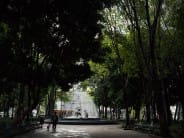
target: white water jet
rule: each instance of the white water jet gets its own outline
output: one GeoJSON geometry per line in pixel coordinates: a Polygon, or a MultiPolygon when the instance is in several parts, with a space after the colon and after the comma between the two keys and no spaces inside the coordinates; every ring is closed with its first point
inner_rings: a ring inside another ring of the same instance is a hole
{"type": "Polygon", "coordinates": [[[67,115],[63,117],[66,118],[98,118],[99,116],[98,111],[97,113],[97,108],[94,102],[93,101],[92,97],[86,92],[81,89],[79,85],[74,85],[73,89],[69,92],[71,92],[71,100],[69,102],[63,103],[61,109],[71,113],[67,114],[65,114],[67,115]]]}

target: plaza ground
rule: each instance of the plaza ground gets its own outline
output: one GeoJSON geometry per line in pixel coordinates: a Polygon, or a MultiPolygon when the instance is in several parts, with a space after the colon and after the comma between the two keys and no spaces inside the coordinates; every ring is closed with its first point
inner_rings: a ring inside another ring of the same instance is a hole
{"type": "Polygon", "coordinates": [[[34,130],[22,135],[17,136],[14,138],[157,138],[157,137],[147,134],[145,134],[131,130],[123,130],[121,127],[121,125],[57,125],[57,127],[56,132],[53,132],[51,128],[49,131],[48,131],[45,124],[42,128],[34,130]]]}

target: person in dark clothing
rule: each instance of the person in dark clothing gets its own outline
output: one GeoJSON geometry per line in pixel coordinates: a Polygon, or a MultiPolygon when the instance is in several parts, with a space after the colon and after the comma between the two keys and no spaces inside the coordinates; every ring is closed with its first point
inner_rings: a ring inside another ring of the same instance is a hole
{"type": "Polygon", "coordinates": [[[53,130],[56,130],[56,126],[58,121],[58,117],[55,111],[54,114],[52,117],[52,126],[53,130]]]}
{"type": "Polygon", "coordinates": [[[40,124],[42,129],[42,125],[44,124],[44,119],[41,115],[40,118],[40,124]]]}

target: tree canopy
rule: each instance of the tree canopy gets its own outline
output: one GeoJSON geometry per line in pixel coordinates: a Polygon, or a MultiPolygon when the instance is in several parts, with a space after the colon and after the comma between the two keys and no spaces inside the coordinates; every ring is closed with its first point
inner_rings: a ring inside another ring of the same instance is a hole
{"type": "Polygon", "coordinates": [[[79,80],[83,80],[92,74],[87,61],[92,60],[98,62],[102,61],[104,55],[106,50],[100,46],[101,32],[101,26],[97,22],[103,18],[99,13],[108,3],[102,0],[100,1],[82,0],[78,1],[64,0],[63,1],[57,0],[43,0],[39,1],[33,0],[2,0],[0,3],[0,50],[0,65],[1,63],[0,76],[1,86],[0,97],[8,96],[9,98],[4,98],[0,102],[5,103],[1,110],[6,110],[7,114],[10,107],[12,107],[9,102],[11,98],[16,99],[12,101],[17,110],[17,114],[20,114],[20,110],[23,106],[26,108],[21,119],[30,114],[32,110],[37,106],[47,93],[47,89],[50,87],[59,87],[63,90],[67,90],[74,82],[78,82],[79,80]],[[28,98],[28,102],[24,100],[28,98]]]}
{"type": "Polygon", "coordinates": [[[0,3],[0,103],[0,111],[4,111],[7,115],[10,108],[15,108],[16,112],[15,118],[18,122],[26,118],[28,121],[32,109],[36,108],[45,99],[47,99],[48,111],[54,108],[53,104],[56,97],[56,92],[58,88],[63,92],[68,90],[74,83],[85,80],[82,84],[84,88],[91,87],[91,92],[97,105],[103,109],[103,117],[107,118],[107,109],[110,109],[111,119],[116,118],[120,119],[120,113],[123,108],[126,112],[126,127],[129,129],[132,117],[130,113],[135,112],[134,120],[141,120],[141,110],[145,107],[146,120],[149,124],[152,121],[159,124],[160,130],[160,135],[167,137],[170,135],[170,126],[173,120],[171,115],[170,106],[181,104],[184,111],[183,85],[184,77],[184,42],[183,38],[184,30],[183,25],[184,21],[183,14],[184,5],[182,0],[115,0],[111,1],[101,0],[80,0],[76,1],[68,0],[1,0],[0,3]]]}

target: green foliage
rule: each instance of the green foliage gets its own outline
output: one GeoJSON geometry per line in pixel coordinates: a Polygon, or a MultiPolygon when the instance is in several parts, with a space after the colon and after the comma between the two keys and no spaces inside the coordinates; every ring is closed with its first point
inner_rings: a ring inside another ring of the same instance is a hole
{"type": "MultiPolygon", "coordinates": [[[[184,71],[183,62],[184,64],[183,56],[184,58],[183,48],[184,44],[183,39],[184,30],[183,29],[183,6],[183,2],[180,0],[169,1],[155,0],[150,1],[144,0],[126,0],[122,1],[118,1],[116,5],[112,7],[105,8],[102,13],[104,17],[103,22],[100,22],[104,27],[102,35],[103,39],[100,44],[110,49],[109,53],[105,57],[105,61],[101,66],[97,66],[96,72],[102,75],[97,83],[97,88],[94,95],[98,104],[100,104],[111,107],[111,105],[116,103],[120,99],[121,107],[124,103],[128,103],[128,107],[139,108],[140,109],[142,105],[157,106],[158,111],[159,107],[168,108],[170,104],[179,101],[183,102],[183,97],[179,89],[183,89],[184,71]],[[105,75],[101,71],[98,71],[105,67],[109,73],[105,75]],[[159,98],[162,92],[166,93],[166,96],[159,98]],[[121,98],[126,95],[126,100],[121,98]],[[165,104],[161,105],[160,104],[165,102],[165,104]],[[105,96],[106,100],[103,100],[105,96]]],[[[160,119],[161,125],[161,129],[168,127],[162,122],[167,121],[162,113],[162,110],[156,112],[164,119],[160,119]]],[[[165,110],[165,115],[170,112],[165,110]]]]}
{"type": "MultiPolygon", "coordinates": [[[[0,67],[0,96],[1,100],[0,103],[7,102],[1,107],[1,111],[9,108],[13,105],[9,105],[10,97],[15,90],[17,91],[16,96],[13,100],[15,102],[16,114],[20,113],[21,106],[25,106],[25,112],[23,117],[30,114],[32,109],[42,102],[49,91],[50,87],[58,87],[62,89],[62,91],[66,91],[70,88],[72,84],[82,80],[84,80],[92,75],[88,62],[91,61],[102,62],[104,56],[108,50],[100,46],[101,32],[101,26],[97,22],[102,19],[99,11],[105,7],[110,6],[110,2],[94,0],[95,1],[87,0],[73,1],[69,0],[59,1],[61,0],[47,1],[43,0],[39,1],[32,0],[28,1],[9,1],[5,2],[4,0],[0,4],[1,13],[0,14],[0,67]]],[[[67,100],[67,96],[65,94],[61,94],[62,100],[67,100]]]]}
{"type": "Polygon", "coordinates": [[[2,44],[7,38],[8,33],[9,29],[8,25],[6,23],[2,22],[0,22],[0,44],[2,44]]]}
{"type": "Polygon", "coordinates": [[[89,61],[90,68],[92,72],[93,72],[100,78],[102,78],[108,75],[109,73],[108,69],[107,69],[105,64],[93,63],[95,62],[89,61]]]}

